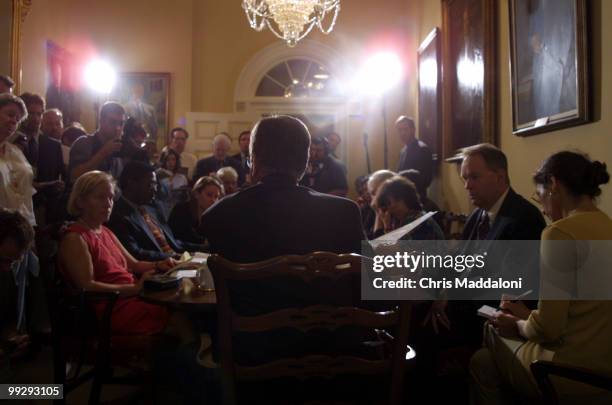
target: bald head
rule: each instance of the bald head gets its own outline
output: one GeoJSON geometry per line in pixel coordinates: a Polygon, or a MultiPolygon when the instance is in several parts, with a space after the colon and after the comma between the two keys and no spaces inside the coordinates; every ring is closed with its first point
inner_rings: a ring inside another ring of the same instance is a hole
{"type": "Polygon", "coordinates": [[[303,122],[296,118],[284,115],[264,118],[257,123],[253,129],[250,141],[250,149],[253,167],[253,178],[258,179],[266,175],[277,173],[288,175],[298,181],[303,175],[308,160],[311,137],[307,128],[303,122]]]}
{"type": "Polygon", "coordinates": [[[63,117],[62,112],[58,109],[49,109],[45,111],[42,117],[41,127],[41,131],[46,135],[57,140],[61,140],[63,129],[63,117]]]}

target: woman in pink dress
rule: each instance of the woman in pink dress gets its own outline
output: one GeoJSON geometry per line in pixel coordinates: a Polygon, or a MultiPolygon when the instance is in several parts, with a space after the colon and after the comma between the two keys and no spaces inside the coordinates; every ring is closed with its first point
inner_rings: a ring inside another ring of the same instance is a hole
{"type": "Polygon", "coordinates": [[[149,335],[159,333],[166,329],[169,317],[167,310],[162,307],[144,302],[136,296],[143,286],[143,282],[155,272],[167,270],[175,264],[172,259],[156,262],[138,261],[125,249],[113,233],[103,225],[109,218],[113,207],[114,185],[112,177],[106,173],[98,171],[90,171],[79,177],[73,187],[68,204],[68,210],[77,220],[69,226],[60,246],[59,258],[62,271],[77,288],[100,292],[119,291],[120,297],[112,312],[111,329],[114,334],[134,335],[139,334],[149,335]]]}

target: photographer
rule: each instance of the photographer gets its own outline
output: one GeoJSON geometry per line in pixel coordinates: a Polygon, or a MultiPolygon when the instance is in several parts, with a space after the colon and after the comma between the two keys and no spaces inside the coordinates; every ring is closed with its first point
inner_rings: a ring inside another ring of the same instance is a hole
{"type": "Polygon", "coordinates": [[[309,162],[300,184],[319,192],[344,197],[347,195],[348,187],[346,176],[346,172],[341,162],[330,156],[327,141],[323,138],[319,138],[313,137],[311,141],[309,162]]]}
{"type": "Polygon", "coordinates": [[[98,170],[106,172],[117,178],[120,174],[123,165],[117,153],[122,150],[123,144],[120,138],[123,132],[126,117],[124,108],[119,103],[110,101],[101,106],[99,117],[99,128],[94,134],[78,138],[71,147],[68,171],[70,177],[70,181],[73,182],[81,175],[86,172],[93,170],[98,170]]]}

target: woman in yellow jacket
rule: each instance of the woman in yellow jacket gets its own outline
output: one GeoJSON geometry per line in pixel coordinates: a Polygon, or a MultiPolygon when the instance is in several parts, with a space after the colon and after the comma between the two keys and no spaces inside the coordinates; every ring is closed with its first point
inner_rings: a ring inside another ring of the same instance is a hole
{"type": "MultiPolygon", "coordinates": [[[[538,309],[531,311],[521,302],[502,301],[501,309],[487,326],[485,336],[486,349],[482,349],[474,355],[470,364],[472,380],[472,404],[507,404],[513,397],[522,403],[538,400],[539,393],[528,365],[535,360],[550,360],[605,372],[612,373],[612,300],[606,300],[597,290],[597,285],[602,283],[611,269],[601,266],[610,254],[596,255],[597,247],[612,246],[612,220],[596,206],[596,199],[601,193],[600,186],[610,181],[606,165],[575,152],[563,151],[550,156],[535,174],[536,198],[552,222],[542,233],[541,256],[541,287],[538,309]],[[604,242],[582,242],[578,241],[608,241],[604,242]],[[586,255],[585,245],[590,249],[586,255]]],[[[568,403],[612,403],[612,399],[605,393],[571,383],[567,380],[556,380],[555,386],[561,398],[568,403]]]]}

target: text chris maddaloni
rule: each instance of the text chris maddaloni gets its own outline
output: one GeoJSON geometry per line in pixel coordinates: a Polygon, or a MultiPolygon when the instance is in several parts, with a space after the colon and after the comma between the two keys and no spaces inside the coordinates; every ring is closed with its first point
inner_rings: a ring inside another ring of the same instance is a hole
{"type": "Polygon", "coordinates": [[[406,277],[402,277],[398,279],[387,280],[380,277],[372,279],[372,286],[377,289],[522,289],[522,277],[512,280],[505,280],[501,278],[484,278],[474,279],[460,278],[448,279],[444,278],[440,279],[434,279],[426,277],[418,279],[413,279],[406,277]]]}
{"type": "Polygon", "coordinates": [[[487,277],[483,274],[477,275],[473,270],[484,270],[487,253],[470,255],[455,255],[427,254],[423,252],[397,252],[392,255],[378,255],[373,257],[372,272],[377,273],[386,273],[371,279],[372,285],[375,289],[497,289],[522,288],[522,277],[511,280],[507,280],[500,278],[487,277]],[[460,273],[470,271],[470,277],[465,277],[460,273]]]}

